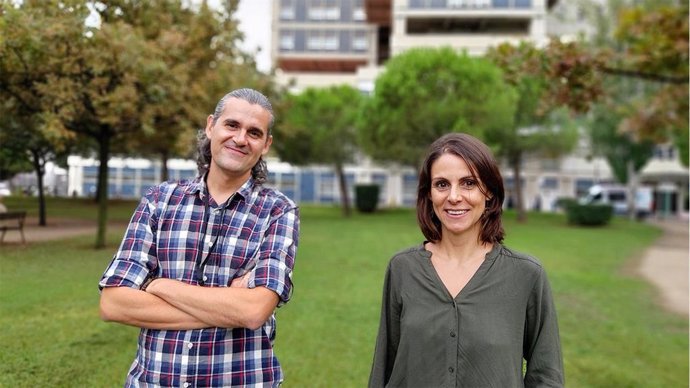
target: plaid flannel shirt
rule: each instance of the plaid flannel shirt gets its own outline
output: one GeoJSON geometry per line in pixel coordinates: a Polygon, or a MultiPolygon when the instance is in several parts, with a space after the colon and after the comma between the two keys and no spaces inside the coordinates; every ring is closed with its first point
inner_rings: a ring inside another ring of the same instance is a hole
{"type": "MultiPolygon", "coordinates": [[[[256,185],[251,177],[225,204],[218,205],[208,196],[204,181],[200,176],[192,181],[168,182],[152,188],[142,199],[131,220],[120,247],[99,283],[99,287],[126,287],[139,288],[149,274],[183,281],[193,285],[213,287],[228,287],[233,279],[251,270],[255,273],[249,278],[249,288],[262,286],[277,292],[280,306],[289,300],[292,288],[291,279],[299,231],[299,218],[297,206],[280,192],[256,185]]],[[[275,332],[275,314],[257,331],[243,328],[228,329],[219,327],[195,330],[165,330],[141,329],[136,357],[127,376],[126,387],[173,386],[177,387],[276,386],[282,382],[283,374],[273,351],[275,332]]]]}

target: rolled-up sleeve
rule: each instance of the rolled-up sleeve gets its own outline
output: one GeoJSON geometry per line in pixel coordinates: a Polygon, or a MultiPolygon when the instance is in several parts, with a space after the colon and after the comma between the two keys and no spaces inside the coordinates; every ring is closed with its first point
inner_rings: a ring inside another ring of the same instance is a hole
{"type": "Polygon", "coordinates": [[[292,293],[292,276],[299,235],[299,212],[297,208],[291,208],[273,220],[266,231],[260,247],[259,256],[254,271],[254,275],[249,284],[250,288],[262,286],[274,291],[280,298],[279,307],[288,302],[292,293]]]}
{"type": "Polygon", "coordinates": [[[120,246],[99,282],[99,290],[108,287],[123,287],[139,288],[149,274],[157,268],[156,242],[154,237],[156,224],[155,219],[155,205],[158,194],[157,188],[152,188],[140,202],[135,211],[126,230],[125,234],[120,246]]]}

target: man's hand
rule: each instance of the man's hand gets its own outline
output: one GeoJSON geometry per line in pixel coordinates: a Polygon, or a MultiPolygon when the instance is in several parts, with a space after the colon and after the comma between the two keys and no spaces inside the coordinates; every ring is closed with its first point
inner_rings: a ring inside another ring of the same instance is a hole
{"type": "Polygon", "coordinates": [[[248,282],[249,284],[250,275],[252,274],[251,270],[240,277],[236,278],[234,278],[231,282],[231,283],[230,287],[243,288],[248,288],[248,282]]]}

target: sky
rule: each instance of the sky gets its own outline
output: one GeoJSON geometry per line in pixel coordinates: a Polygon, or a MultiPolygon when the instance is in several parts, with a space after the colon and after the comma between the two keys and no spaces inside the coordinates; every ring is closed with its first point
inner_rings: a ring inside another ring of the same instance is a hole
{"type": "Polygon", "coordinates": [[[271,40],[271,24],[272,0],[240,0],[236,17],[239,21],[239,29],[245,34],[245,39],[241,47],[248,52],[255,52],[258,46],[260,50],[256,58],[257,66],[260,71],[268,72],[271,67],[270,48],[271,40]]]}
{"type": "MultiPolygon", "coordinates": [[[[244,33],[245,38],[240,47],[245,51],[250,53],[255,52],[259,49],[256,59],[258,70],[266,72],[270,71],[271,65],[270,50],[271,52],[271,38],[272,0],[240,0],[238,9],[235,17],[239,22],[239,29],[244,33]]],[[[99,20],[94,12],[87,20],[87,24],[92,25],[99,25],[99,20]]],[[[208,0],[209,6],[218,6],[222,0],[208,0]]]]}

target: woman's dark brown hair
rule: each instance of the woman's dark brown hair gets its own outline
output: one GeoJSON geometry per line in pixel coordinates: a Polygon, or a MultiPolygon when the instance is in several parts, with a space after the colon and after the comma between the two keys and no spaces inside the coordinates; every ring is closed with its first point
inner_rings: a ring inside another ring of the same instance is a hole
{"type": "Polygon", "coordinates": [[[481,182],[479,187],[483,194],[491,198],[487,202],[485,211],[480,220],[481,225],[479,240],[484,243],[501,243],[504,238],[504,231],[501,218],[503,201],[505,196],[503,181],[497,163],[488,147],[475,137],[462,133],[451,133],[443,136],[432,143],[420,171],[417,195],[417,219],[422,232],[428,241],[437,242],[441,240],[442,226],[440,221],[434,212],[431,200],[431,168],[435,161],[445,153],[453,154],[463,159],[467,164],[474,178],[481,182]]]}

